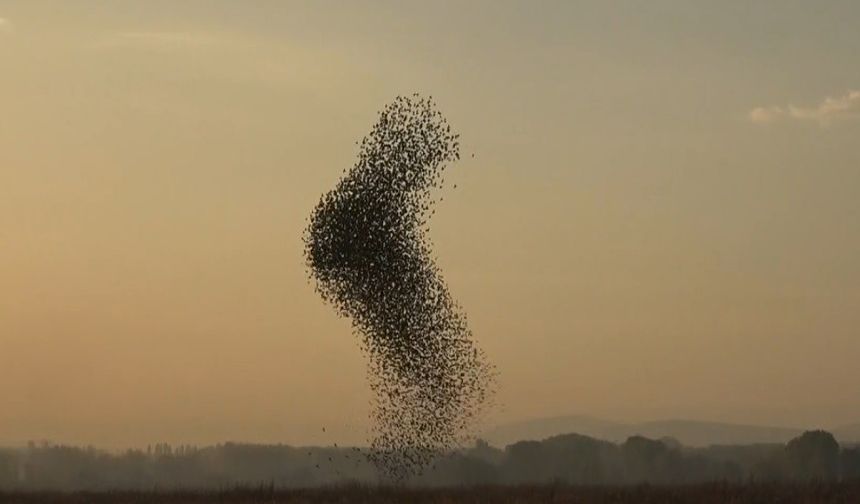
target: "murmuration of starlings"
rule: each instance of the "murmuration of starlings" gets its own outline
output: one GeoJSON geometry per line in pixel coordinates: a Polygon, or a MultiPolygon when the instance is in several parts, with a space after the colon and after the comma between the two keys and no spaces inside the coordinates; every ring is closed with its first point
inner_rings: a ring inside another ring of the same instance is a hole
{"type": "Polygon", "coordinates": [[[374,396],[371,407],[372,424],[369,457],[386,477],[399,481],[421,472],[438,456],[460,446],[470,437],[477,418],[487,407],[496,371],[474,342],[464,311],[453,299],[433,257],[427,223],[434,211],[432,194],[443,185],[442,173],[449,163],[459,160],[459,140],[431,99],[415,95],[398,98],[383,108],[369,134],[361,141],[357,162],[315,206],[303,236],[307,269],[319,295],[341,315],[350,319],[369,362],[369,382],[374,396]]]}

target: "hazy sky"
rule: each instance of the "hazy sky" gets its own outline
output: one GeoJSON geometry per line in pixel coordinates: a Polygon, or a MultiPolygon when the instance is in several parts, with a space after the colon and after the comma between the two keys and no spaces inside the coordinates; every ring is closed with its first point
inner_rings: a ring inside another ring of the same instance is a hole
{"type": "Polygon", "coordinates": [[[301,233],[313,204],[355,160],[357,145],[382,106],[398,94],[430,93],[461,136],[464,159],[452,167],[431,231],[442,270],[500,376],[497,408],[488,423],[575,412],[619,420],[678,418],[825,427],[860,421],[860,94],[860,3],[853,1],[452,2],[76,1],[0,0],[0,445],[41,438],[116,447],[162,441],[202,443],[230,440],[321,443],[361,441],[365,435],[368,399],[364,358],[348,325],[316,296],[303,268],[301,233]]]}

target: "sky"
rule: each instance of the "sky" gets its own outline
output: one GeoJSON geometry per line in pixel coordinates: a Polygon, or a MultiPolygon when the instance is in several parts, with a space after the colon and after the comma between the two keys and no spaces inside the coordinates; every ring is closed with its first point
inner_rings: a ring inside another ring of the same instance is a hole
{"type": "Polygon", "coordinates": [[[382,2],[0,0],[0,444],[19,444],[31,439],[111,447],[143,446],[158,442],[205,444],[229,440],[302,444],[360,443],[366,439],[369,394],[364,356],[348,323],[320,300],[307,280],[301,235],[313,205],[355,161],[358,147],[382,107],[399,94],[430,94],[461,137],[463,160],[450,166],[430,234],[450,291],[467,313],[475,338],[498,370],[498,391],[485,425],[572,413],[628,421],[674,418],[826,428],[860,421],[860,94],[860,3],[852,1],[554,1],[382,2]]]}

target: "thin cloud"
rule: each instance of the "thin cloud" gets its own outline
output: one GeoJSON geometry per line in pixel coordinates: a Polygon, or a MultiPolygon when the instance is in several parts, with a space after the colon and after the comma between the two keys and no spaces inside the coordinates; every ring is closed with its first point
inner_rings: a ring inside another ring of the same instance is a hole
{"type": "Polygon", "coordinates": [[[785,111],[780,107],[773,106],[769,107],[758,107],[749,112],[749,118],[752,122],[760,124],[765,124],[773,122],[781,118],[785,115],[785,111]]]}
{"type": "Polygon", "coordinates": [[[785,120],[807,120],[816,122],[823,127],[829,126],[839,121],[860,118],[860,90],[851,90],[847,94],[837,97],[827,97],[818,105],[814,107],[801,107],[790,104],[784,107],[776,106],[754,108],[748,115],[750,121],[757,124],[767,124],[785,120]]]}

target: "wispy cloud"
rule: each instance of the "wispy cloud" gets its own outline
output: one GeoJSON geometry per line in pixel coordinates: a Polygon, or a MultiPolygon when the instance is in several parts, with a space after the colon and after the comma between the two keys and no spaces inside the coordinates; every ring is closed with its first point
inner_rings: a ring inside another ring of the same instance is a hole
{"type": "Polygon", "coordinates": [[[767,124],[785,120],[808,120],[816,122],[823,127],[827,127],[839,121],[847,119],[860,118],[860,91],[853,90],[839,97],[827,97],[818,105],[814,107],[802,107],[791,104],[784,106],[757,107],[750,111],[749,116],[750,121],[759,124],[767,124]]]}

